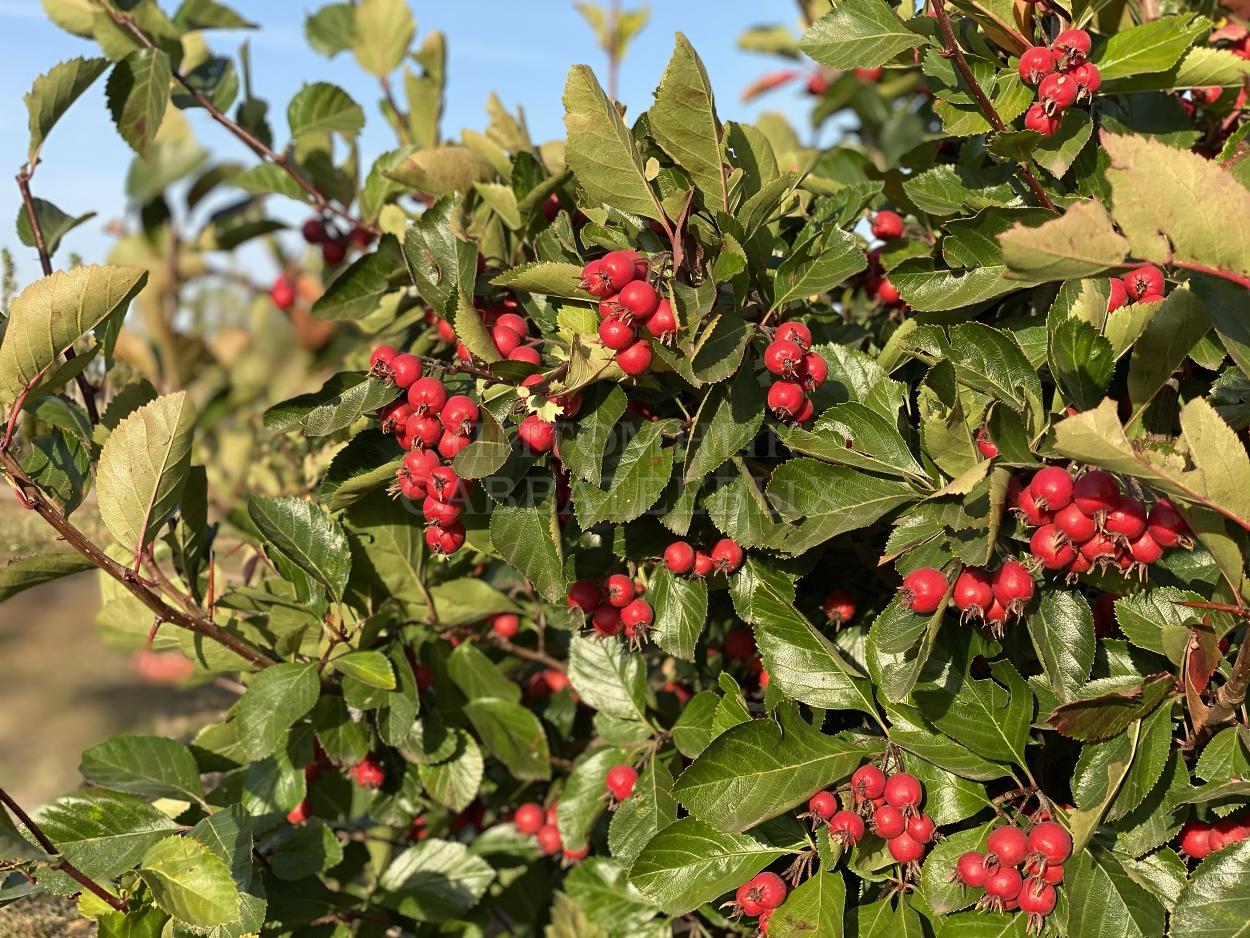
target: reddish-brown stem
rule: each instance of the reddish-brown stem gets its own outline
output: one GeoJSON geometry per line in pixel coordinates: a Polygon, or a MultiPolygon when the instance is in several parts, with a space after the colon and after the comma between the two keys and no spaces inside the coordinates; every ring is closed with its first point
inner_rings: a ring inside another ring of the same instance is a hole
{"type": "MultiPolygon", "coordinates": [[[[66,859],[62,858],[54,867],[67,874],[86,889],[106,903],[115,910],[124,914],[130,911],[127,902],[123,899],[113,895],[81,871],[66,859]]],[[[46,853],[52,856],[61,856],[60,852],[42,830],[4,789],[0,789],[0,801],[32,835],[46,853]]]]}
{"type": "Polygon", "coordinates": [[[49,523],[66,542],[100,569],[122,585],[155,615],[165,621],[221,644],[255,667],[263,668],[275,665],[276,661],[244,639],[224,629],[207,619],[183,611],[167,603],[130,569],[114,560],[74,525],[50,502],[9,451],[0,452],[0,468],[27,505],[49,523]]]}
{"type": "Polygon", "coordinates": [[[1250,289],[1250,277],[1245,276],[1237,273],[1190,262],[1185,262],[1170,260],[1171,266],[1228,280],[1246,289],[1250,289]]]}
{"type": "Polygon", "coordinates": [[[3,436],[0,440],[0,450],[8,451],[10,447],[16,430],[17,422],[25,403],[30,393],[40,380],[50,366],[46,367],[37,373],[23,389],[14,402],[3,436]]]}
{"type": "MultiPolygon", "coordinates": [[[[336,215],[353,226],[366,230],[375,235],[380,234],[380,230],[335,205],[325,196],[294,167],[286,154],[277,152],[253,134],[233,121],[219,109],[209,97],[189,82],[185,75],[175,68],[171,75],[183,88],[211,117],[251,150],[257,156],[278,166],[306,193],[320,212],[336,215]]],[[[104,7],[114,22],[131,33],[146,49],[157,50],[156,45],[132,19],[106,2],[104,7]]]]}
{"type": "MultiPolygon", "coordinates": [[[[48,278],[53,272],[51,258],[37,213],[29,183],[33,175],[33,164],[27,164],[20,169],[16,177],[26,216],[31,227],[32,235],[39,258],[43,275],[48,278]]],[[[100,422],[95,398],[96,390],[81,371],[75,378],[75,382],[81,394],[91,425],[94,426],[100,422]]],[[[64,351],[66,359],[71,360],[76,356],[72,348],[64,351]]],[[[16,410],[20,412],[20,405],[16,410]]]]}
{"type": "Polygon", "coordinates": [[[489,632],[486,637],[496,646],[507,653],[544,665],[548,668],[565,673],[566,669],[565,665],[556,659],[542,652],[535,651],[515,644],[508,640],[489,632]]]}
{"type": "MultiPolygon", "coordinates": [[[[976,101],[980,110],[995,131],[999,133],[1007,132],[1008,128],[988,96],[977,80],[959,46],[943,0],[933,0],[933,8],[945,45],[944,54],[952,60],[961,77],[976,101]]],[[[1017,171],[1038,202],[1050,211],[1058,213],[1058,208],[1050,198],[1028,164],[1023,162],[1017,164],[1017,171]]]]}

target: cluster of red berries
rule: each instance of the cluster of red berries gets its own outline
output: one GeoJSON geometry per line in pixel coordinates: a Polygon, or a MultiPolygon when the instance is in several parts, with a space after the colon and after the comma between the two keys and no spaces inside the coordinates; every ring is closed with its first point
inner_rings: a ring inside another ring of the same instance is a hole
{"type": "Polygon", "coordinates": [[[968,887],[984,889],[984,894],[978,902],[978,908],[1001,912],[1023,911],[1029,916],[1029,931],[1036,933],[1041,931],[1046,917],[1054,910],[1057,900],[1056,888],[1064,879],[1064,863],[1071,855],[1073,846],[1070,833],[1058,822],[1046,820],[1034,825],[1028,834],[1013,825],[998,826],[988,835],[985,853],[973,851],[960,855],[951,878],[968,887]]]}
{"type": "Polygon", "coordinates": [[[924,615],[935,613],[949,588],[951,594],[951,602],[960,613],[962,619],[978,619],[989,625],[994,635],[1001,636],[1004,624],[1011,618],[1020,615],[1035,593],[1034,580],[1028,569],[1016,560],[1008,559],[994,572],[972,567],[962,569],[952,588],[944,572],[932,567],[921,567],[905,575],[899,592],[902,600],[913,612],[924,615]]]}
{"type": "Polygon", "coordinates": [[[575,608],[590,616],[592,628],[597,635],[609,637],[624,633],[632,642],[639,644],[645,640],[647,632],[654,619],[654,611],[647,601],[639,597],[644,589],[626,574],[612,574],[601,584],[588,580],[575,581],[569,588],[567,600],[570,608],[575,608]]]}
{"type": "Polygon", "coordinates": [[[1121,277],[1110,279],[1110,293],[1107,309],[1108,314],[1131,303],[1140,304],[1152,304],[1165,300],[1166,281],[1163,272],[1153,265],[1143,264],[1121,277]]]}
{"type": "Polygon", "coordinates": [[[374,241],[375,235],[367,229],[357,226],[348,233],[340,232],[323,217],[314,217],[305,221],[302,227],[303,238],[309,245],[320,245],[324,262],[328,266],[334,266],[344,261],[349,246],[353,246],[361,250],[367,249],[374,241]]]}
{"type": "MultiPolygon", "coordinates": [[[[517,311],[521,308],[515,299],[508,298],[484,307],[475,307],[482,324],[488,332],[498,354],[508,361],[518,361],[537,366],[542,362],[541,353],[531,338],[528,320],[517,311]]],[[[440,339],[455,345],[455,354],[460,361],[471,362],[474,356],[458,337],[452,325],[431,310],[426,313],[426,321],[434,326],[440,339]]]]}
{"type": "Polygon", "coordinates": [[[588,855],[589,847],[576,851],[565,850],[557,824],[557,805],[553,804],[545,809],[537,803],[528,802],[519,806],[513,816],[513,823],[522,834],[535,837],[540,848],[546,854],[550,856],[561,854],[569,861],[584,859],[588,855]]]}
{"type": "Polygon", "coordinates": [[[894,860],[905,867],[905,878],[914,879],[919,873],[919,864],[937,832],[933,819],[921,811],[925,793],[923,784],[915,776],[905,772],[895,772],[888,775],[875,765],[867,764],[855,770],[851,778],[851,791],[855,807],[861,815],[868,818],[873,832],[886,841],[889,852],[894,860]]]}
{"type": "MultiPolygon", "coordinates": [[[[880,258],[882,247],[877,247],[868,252],[867,258],[868,264],[866,270],[858,278],[868,296],[874,297],[885,307],[907,310],[908,306],[902,299],[898,289],[888,278],[880,258]]],[[[905,224],[901,215],[891,210],[880,210],[873,215],[870,224],[873,237],[884,242],[899,240],[905,236],[905,224]]]]}
{"type": "Polygon", "coordinates": [[[761,933],[768,934],[768,921],[775,909],[781,906],[788,893],[788,888],[780,876],[771,872],[762,872],[741,885],[737,890],[735,896],[735,906],[739,915],[758,918],[757,924],[761,933]]]}
{"type": "Polygon", "coordinates": [[[1024,126],[1048,138],[1057,131],[1064,113],[1072,106],[1090,102],[1101,84],[1099,69],[1087,60],[1091,47],[1091,37],[1084,29],[1067,29],[1057,35],[1050,47],[1034,46],[1022,52],[1018,67],[1020,77],[1026,84],[1037,87],[1038,101],[1026,111],[1024,126]]]}
{"type": "Polygon", "coordinates": [[[1200,860],[1227,847],[1244,841],[1250,837],[1250,812],[1243,812],[1211,823],[1198,819],[1191,819],[1184,824],[1180,832],[1178,840],[1180,849],[1186,856],[1200,860]]]}
{"type": "Polygon", "coordinates": [[[623,802],[631,796],[639,774],[631,765],[618,765],[609,770],[605,778],[605,788],[617,802],[623,802]]]}
{"type": "Polygon", "coordinates": [[[443,383],[433,376],[422,376],[421,362],[415,357],[385,345],[374,350],[371,360],[371,374],[392,382],[407,395],[379,410],[382,432],[394,435],[405,456],[397,473],[396,490],[411,501],[422,501],[423,515],[427,523],[425,541],[432,552],[445,555],[455,553],[464,542],[465,530],[459,519],[467,492],[467,487],[448,463],[469,444],[480,414],[477,403],[465,395],[449,395],[443,383]]]}
{"type": "Polygon", "coordinates": [[[810,798],[808,804],[808,816],[812,818],[815,824],[824,823],[828,825],[831,837],[844,847],[854,846],[863,837],[866,827],[862,816],[857,812],[842,808],[835,793],[825,790],[817,793],[810,798]]]}
{"type": "Polygon", "coordinates": [[[1194,545],[1188,527],[1169,499],[1158,498],[1148,511],[1142,501],[1122,491],[1116,478],[1103,470],[1091,470],[1074,479],[1064,468],[1050,466],[1036,472],[1026,487],[1013,480],[1007,499],[1024,523],[1035,528],[1030,539],[1030,551],[1044,569],[1055,571],[1066,570],[1071,577],[1099,568],[1115,567],[1126,575],[1135,570],[1142,575],[1147,567],[1161,559],[1166,549],[1194,545]]]}
{"type": "MultiPolygon", "coordinates": [[[[386,771],[380,760],[370,752],[350,769],[352,780],[360,787],[369,790],[376,790],[386,782],[386,771]]],[[[314,741],[314,758],[304,768],[306,790],[311,788],[312,782],[325,771],[336,767],[319,744],[314,741]]],[[[285,817],[290,824],[304,824],[312,815],[311,797],[307,794],[285,817]]]]}
{"type": "Polygon", "coordinates": [[[714,572],[720,572],[727,576],[736,572],[741,567],[745,557],[744,549],[729,538],[721,538],[708,552],[692,547],[688,542],[680,540],[672,543],[665,549],[663,556],[664,562],[670,571],[678,575],[692,574],[697,577],[704,577],[714,572]]]}
{"type": "Polygon", "coordinates": [[[814,413],[814,407],[809,396],[825,383],[828,375],[827,363],[821,355],[811,350],[812,337],[809,329],[801,322],[788,322],[780,325],[764,352],[764,366],[775,377],[767,393],[767,408],[779,419],[801,423],[810,420],[814,413]]]}
{"type": "Polygon", "coordinates": [[[580,287],[599,300],[600,322],[598,332],[603,346],[613,351],[615,362],[625,374],[636,377],[648,371],[654,358],[648,336],[667,343],[676,336],[677,326],[675,314],[669,301],[662,297],[649,280],[650,266],[647,260],[633,250],[615,250],[583,266],[580,287]],[[640,333],[639,324],[645,331],[645,335],[640,333]]]}

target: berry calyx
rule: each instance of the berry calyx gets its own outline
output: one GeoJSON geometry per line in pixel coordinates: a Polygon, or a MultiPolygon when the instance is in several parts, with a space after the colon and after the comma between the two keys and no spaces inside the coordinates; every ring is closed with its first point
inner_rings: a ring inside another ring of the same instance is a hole
{"type": "Polygon", "coordinates": [[[751,882],[751,892],[758,903],[765,909],[774,909],[780,906],[784,901],[788,892],[786,884],[777,874],[770,872],[764,872],[757,875],[751,882]]]}
{"type": "Polygon", "coordinates": [[[805,352],[811,348],[812,338],[809,328],[804,324],[796,321],[790,321],[779,325],[774,336],[775,340],[786,340],[792,342],[805,352]]]}
{"type": "Polygon", "coordinates": [[[904,222],[902,217],[896,212],[889,210],[881,210],[874,215],[871,224],[872,236],[884,241],[896,240],[904,236],[904,222]]]}
{"type": "Polygon", "coordinates": [[[1007,560],[994,575],[993,586],[994,597],[1009,613],[1018,613],[1033,598],[1035,587],[1033,579],[1024,565],[1014,560],[1007,560]]]}
{"type": "Polygon", "coordinates": [[[694,568],[695,553],[693,548],[686,541],[675,541],[664,550],[664,561],[669,570],[675,574],[682,575],[690,572],[694,568]]]}
{"type": "Polygon", "coordinates": [[[1052,49],[1061,68],[1068,68],[1079,65],[1087,59],[1092,46],[1092,42],[1089,33],[1082,29],[1068,29],[1060,32],[1055,38],[1052,44],[1052,49]]]}
{"type": "Polygon", "coordinates": [[[1077,556],[1076,548],[1071,545],[1057,526],[1052,523],[1043,525],[1035,530],[1030,540],[1030,551],[1047,570],[1058,570],[1067,567],[1077,556]]]}
{"type": "Polygon", "coordinates": [[[647,601],[640,599],[634,599],[621,609],[621,620],[626,630],[639,630],[648,626],[652,623],[654,614],[653,609],[647,601]]]}
{"type": "Polygon", "coordinates": [[[1047,114],[1057,116],[1069,107],[1075,104],[1079,91],[1078,85],[1071,77],[1064,73],[1054,73],[1044,77],[1038,86],[1039,100],[1047,114]]]}
{"type": "Polygon", "coordinates": [[[949,585],[945,575],[940,571],[931,567],[924,567],[913,571],[904,577],[900,593],[901,600],[914,612],[920,614],[931,614],[937,610],[949,585]]]}
{"type": "Polygon", "coordinates": [[[1135,301],[1141,301],[1144,297],[1163,294],[1165,290],[1165,279],[1161,270],[1152,264],[1143,264],[1123,276],[1122,280],[1128,296],[1135,301]]]}
{"type": "Polygon", "coordinates": [[[607,789],[617,801],[623,801],[630,797],[639,774],[632,766],[624,765],[617,765],[608,771],[605,782],[607,789]]]}
{"type": "Polygon", "coordinates": [[[479,417],[479,409],[477,404],[470,398],[464,395],[454,395],[448,399],[441,409],[439,417],[445,429],[456,434],[467,435],[471,432],[479,417]]]}
{"type": "Polygon", "coordinates": [[[618,289],[613,286],[611,278],[601,259],[596,259],[587,263],[583,268],[579,286],[593,297],[603,299],[613,295],[618,289]]]}
{"type": "Polygon", "coordinates": [[[465,528],[461,522],[457,521],[447,526],[432,525],[426,528],[425,537],[427,545],[434,554],[446,556],[457,552],[465,541],[465,528]]]}
{"type": "Polygon", "coordinates": [[[772,341],[765,350],[763,359],[767,369],[774,374],[788,376],[793,376],[797,367],[805,355],[798,345],[788,340],[781,339],[772,341]]]}
{"type": "Polygon", "coordinates": [[[1027,109],[1024,119],[1024,128],[1034,131],[1045,137],[1053,136],[1060,126],[1060,116],[1049,113],[1043,103],[1035,103],[1027,109]]]}
{"type": "Polygon", "coordinates": [[[448,398],[445,387],[439,379],[429,376],[414,381],[408,389],[408,402],[414,413],[423,414],[438,414],[443,408],[448,398]]]}
{"type": "Polygon", "coordinates": [[[806,391],[813,392],[826,382],[828,374],[828,366],[824,358],[815,352],[808,352],[803,357],[796,371],[797,375],[806,391]]]}

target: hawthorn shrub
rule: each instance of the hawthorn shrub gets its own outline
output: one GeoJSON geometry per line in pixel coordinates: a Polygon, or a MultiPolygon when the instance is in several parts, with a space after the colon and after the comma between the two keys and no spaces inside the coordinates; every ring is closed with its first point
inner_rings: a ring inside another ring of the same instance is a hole
{"type": "Polygon", "coordinates": [[[1250,151],[1244,106],[1250,53],[1243,7],[929,2],[915,16],[879,0],[844,0],[814,13],[801,40],[774,26],[744,35],[747,48],[817,63],[768,74],[749,93],[805,80],[817,126],[836,118],[840,143],[816,150],[775,115],[752,125],[720,121],[701,59],[681,34],[650,108],[628,122],[586,65],[571,68],[563,98],[567,140],[541,145],[492,97],[488,130],[441,137],[444,38],[422,38],[401,0],[328,5],[306,20],[312,47],[375,76],[396,148],[369,162],[356,147],[367,110],[331,81],[304,85],[281,117],[253,89],[246,60],[211,53],[212,30],[249,25],[215,0],[187,0],[170,16],[150,0],[44,1],[55,22],[99,47],[34,81],[19,231],[47,272],[12,300],[0,349],[1,468],[16,499],[50,525],[46,549],[0,569],[1,596],[89,568],[101,571],[104,637],[142,654],[150,673],[234,687],[234,705],[186,739],[119,735],[82,755],[83,788],[30,812],[0,790],[1,901],[41,891],[76,896],[103,936],[582,935],[959,936],[1235,936],[1250,917],[1245,554],[1250,530],[1250,151]],[[65,110],[104,74],[107,106],[136,159],[127,184],[137,223],[104,266],[52,268],[60,237],[82,220],[35,196],[40,146],[65,110]],[[213,163],[190,135],[182,110],[205,109],[253,158],[213,163]],[[270,287],[227,256],[267,244],[284,268],[270,287]],[[298,237],[265,211],[276,198],[308,206],[298,237]]]}

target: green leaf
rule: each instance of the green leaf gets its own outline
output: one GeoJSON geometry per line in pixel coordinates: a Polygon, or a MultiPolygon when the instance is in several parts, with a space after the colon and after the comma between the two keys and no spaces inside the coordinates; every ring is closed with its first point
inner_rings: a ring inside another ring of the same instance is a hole
{"type": "MultiPolygon", "coordinates": [[[[563,888],[594,923],[617,933],[632,935],[646,935],[659,938],[668,925],[653,921],[659,913],[628,880],[628,872],[625,866],[609,858],[596,856],[575,865],[563,881],[563,888]]],[[[569,938],[583,938],[589,934],[589,929],[574,931],[569,938]]]]}
{"type": "Polygon", "coordinates": [[[234,11],[213,0],[183,0],[173,18],[175,25],[188,30],[229,29],[256,29],[258,25],[245,19],[234,11]]]}
{"type": "Polygon", "coordinates": [[[408,187],[438,198],[451,193],[468,193],[479,183],[487,181],[495,175],[495,169],[485,157],[467,147],[450,145],[411,153],[383,175],[408,187]]]}
{"type": "Polygon", "coordinates": [[[964,853],[970,851],[983,851],[990,828],[988,825],[971,829],[956,831],[935,844],[923,861],[921,880],[924,896],[930,908],[936,913],[944,916],[972,905],[983,895],[983,889],[964,886],[954,876],[958,859],[964,853]]]}
{"type": "Polygon", "coordinates": [[[867,266],[867,261],[856,236],[831,225],[806,243],[796,246],[777,267],[774,283],[774,298],[770,308],[776,309],[792,301],[830,290],[867,266]]]}
{"type": "Polygon", "coordinates": [[[34,817],[46,835],[63,855],[84,873],[98,880],[107,880],[133,868],[151,845],[173,833],[177,827],[168,817],[138,797],[127,794],[91,789],[54,799],[38,811],[34,817]]]}
{"type": "Polygon", "coordinates": [[[458,238],[451,224],[456,202],[451,198],[443,198],[421,214],[405,231],[403,246],[405,259],[421,297],[443,317],[450,319],[454,316],[460,296],[474,280],[477,257],[477,247],[458,238]]]}
{"type": "Polygon", "coordinates": [[[311,311],[316,318],[324,320],[363,320],[378,312],[387,296],[409,284],[408,274],[398,242],[391,234],[383,234],[376,251],[362,255],[341,272],[314,303],[311,311]]]}
{"type": "Polygon", "coordinates": [[[1198,592],[1180,590],[1174,586],[1143,590],[1116,600],[1115,605],[1115,617],[1118,626],[1128,640],[1137,646],[1166,656],[1179,667],[1184,661],[1191,637],[1190,626],[1200,623],[1200,616],[1197,611],[1183,606],[1182,602],[1202,601],[1202,596],[1198,592]]]}
{"type": "Polygon", "coordinates": [[[353,3],[345,2],[328,3],[315,12],[306,16],[304,27],[304,34],[310,46],[317,52],[327,57],[332,57],[350,48],[354,11],[353,3]]]}
{"type": "Polygon", "coordinates": [[[36,78],[30,90],[24,98],[28,112],[30,137],[27,158],[33,162],[52,128],[74,102],[108,68],[109,62],[104,58],[87,58],[77,57],[59,63],[47,72],[36,78]]]}
{"type": "Polygon", "coordinates": [[[491,513],[490,524],[491,542],[497,552],[531,582],[537,593],[549,602],[556,602],[567,593],[567,583],[564,575],[560,542],[555,526],[556,522],[553,504],[548,503],[529,506],[519,505],[496,506],[491,513]]]}
{"type": "Polygon", "coordinates": [[[663,447],[664,424],[660,423],[643,424],[620,452],[605,489],[580,480],[573,480],[574,504],[579,524],[585,529],[604,521],[625,522],[635,520],[656,503],[671,479],[675,450],[671,447],[663,447]]]}
{"type": "Polygon", "coordinates": [[[525,780],[544,780],[551,777],[548,743],[543,727],[534,713],[512,701],[495,698],[470,699],[463,711],[473,726],[486,749],[506,766],[514,778],[525,780]]]}
{"type": "Polygon", "coordinates": [[[80,338],[127,305],[147,283],[147,272],[138,268],[86,266],[57,272],[30,285],[12,302],[0,352],[0,405],[6,408],[41,373],[80,338]]]}
{"type": "Polygon", "coordinates": [[[681,774],[672,793],[691,815],[723,831],[740,832],[807,801],[815,792],[843,781],[865,759],[866,753],[862,747],[820,732],[803,721],[793,704],[779,708],[781,726],[768,719],[758,719],[734,727],[712,741],[699,757],[681,774]]]}
{"type": "Polygon", "coordinates": [[[671,794],[674,780],[668,765],[660,758],[653,757],[639,775],[630,797],[618,805],[609,826],[608,841],[612,855],[623,862],[631,863],[658,831],[676,821],[678,804],[671,794]]]}
{"type": "Polygon", "coordinates": [[[821,64],[836,69],[873,68],[883,65],[901,52],[922,45],[925,41],[922,36],[910,30],[889,5],[882,0],[838,0],[831,11],[816,21],[800,40],[799,49],[821,64]]]}
{"type": "Polygon", "coordinates": [[[822,938],[840,938],[843,934],[843,921],[846,898],[846,884],[840,873],[821,870],[803,882],[789,894],[785,901],[768,920],[768,933],[771,938],[805,938],[818,935],[822,938]]]}
{"type": "Polygon", "coordinates": [[[1079,592],[1045,589],[1036,610],[1027,616],[1029,633],[1052,690],[1060,701],[1070,701],[1088,680],[1094,659],[1096,641],[1093,628],[1093,617],[1087,601],[1079,592]]]}
{"type": "Polygon", "coordinates": [[[351,568],[351,556],[346,536],[340,524],[315,503],[290,496],[279,497],[255,496],[248,503],[249,517],[270,544],[302,570],[327,588],[333,598],[340,599],[346,586],[351,568]]]}
{"type": "Polygon", "coordinates": [[[952,674],[941,687],[921,684],[912,695],[922,715],[942,732],[952,737],[979,755],[997,762],[1024,764],[1024,753],[1033,716],[1033,695],[1010,662],[1002,661],[992,665],[991,678],[973,678],[969,672],[952,674]]]}
{"type": "Polygon", "coordinates": [[[949,329],[953,363],[957,378],[960,382],[1007,403],[1019,412],[1040,411],[1042,394],[1037,372],[1011,333],[979,323],[965,323],[949,329]]]}
{"type": "Polygon", "coordinates": [[[79,770],[85,780],[99,787],[154,798],[171,798],[194,802],[202,798],[198,766],[190,750],[175,740],[154,736],[119,735],[86,750],[83,754],[79,770]]]}
{"type": "Polygon", "coordinates": [[[192,439],[195,414],[187,392],[179,392],[145,404],[126,417],[110,435],[104,445],[97,471],[97,491],[100,513],[111,534],[125,548],[137,554],[153,540],[161,525],[180,500],[190,465],[192,439]]]}
{"type": "Polygon", "coordinates": [[[1211,23],[1207,18],[1191,14],[1164,17],[1116,32],[1110,36],[1098,59],[1098,68],[1104,81],[1120,78],[1165,71],[1173,67],[1191,45],[1210,31],[1211,23]]]}
{"type": "Polygon", "coordinates": [[[655,102],[648,112],[649,125],[653,138],[677,164],[686,170],[704,197],[704,205],[712,210],[729,210],[728,186],[722,158],[722,129],[716,113],[713,91],[704,65],[686,36],[678,31],[674,51],[655,92],[655,102]]]}
{"type": "Polygon", "coordinates": [[[654,610],[654,620],[650,633],[651,640],[667,653],[688,661],[694,661],[696,645],[706,623],[708,607],[708,588],[704,579],[689,579],[676,576],[665,565],[659,565],[653,573],[650,581],[648,598],[654,610]]]}
{"type": "Polygon", "coordinates": [[[252,194],[279,194],[304,203],[311,203],[310,195],[281,167],[272,163],[262,163],[231,176],[230,184],[252,194]]]}
{"type": "Polygon", "coordinates": [[[462,729],[454,728],[451,732],[454,745],[451,756],[436,765],[419,765],[419,778],[431,798],[455,812],[463,811],[477,796],[483,778],[484,764],[479,747],[470,735],[462,729]]]}
{"type": "Polygon", "coordinates": [[[622,749],[607,748],[578,757],[565,783],[557,808],[557,821],[562,840],[567,849],[576,850],[584,848],[597,820],[607,807],[606,775],[614,766],[628,764],[630,759],[622,749]]]}
{"type": "Polygon", "coordinates": [[[674,745],[683,756],[693,759],[703,751],[714,736],[713,724],[720,700],[713,691],[701,691],[692,698],[683,709],[672,729],[674,745]]]}
{"type": "Polygon", "coordinates": [[[927,476],[899,432],[896,417],[887,418],[863,404],[849,402],[832,406],[823,413],[809,431],[797,426],[779,428],[778,434],[790,449],[825,461],[847,465],[873,472],[906,478],[927,480],[927,476]]]}
{"type": "Polygon", "coordinates": [[[151,891],[154,902],[166,912],[191,925],[206,928],[240,921],[240,897],[227,864],[201,842],[188,838],[170,837],[153,844],[145,853],[139,867],[139,875],[151,891]]]}
{"type": "Polygon", "coordinates": [[[1210,323],[1202,305],[1191,290],[1175,289],[1162,303],[1155,304],[1153,314],[1134,346],[1127,381],[1129,396],[1135,416],[1140,413],[1181,365],[1195,345],[1210,330],[1210,323]]]}
{"type": "Polygon", "coordinates": [[[565,125],[567,134],[566,155],[567,163],[592,203],[603,203],[621,211],[662,221],[666,218],[645,176],[642,157],[630,131],[625,125],[615,104],[608,99],[589,66],[577,65],[570,69],[564,91],[565,125]]]}
{"type": "Polygon", "coordinates": [[[379,886],[389,894],[383,900],[386,905],[413,919],[434,922],[460,918],[479,901],[495,878],[495,871],[485,860],[472,854],[464,844],[432,838],[402,852],[393,860],[380,877],[379,886]]]}
{"type": "Polygon", "coordinates": [[[775,686],[786,696],[814,707],[834,709],[854,709],[875,715],[876,710],[868,683],[822,634],[795,607],[793,586],[785,575],[751,557],[731,580],[730,586],[735,610],[742,619],[752,624],[764,667],[769,672],[770,686],[775,686]]]}
{"type": "Polygon", "coordinates": [[[569,680],[587,706],[621,719],[645,720],[645,690],[646,666],[642,657],[638,654],[627,651],[619,641],[592,636],[577,635],[571,641],[569,647],[569,680]]]}
{"type": "Polygon", "coordinates": [[[154,137],[163,119],[170,100],[171,65],[168,55],[162,50],[144,48],[132,52],[114,66],[106,85],[108,104],[115,124],[122,138],[137,152],[142,153],[154,137]]]}
{"type": "Polygon", "coordinates": [[[754,438],[762,424],[765,407],[765,392],[749,369],[743,369],[731,383],[716,386],[705,398],[698,411],[687,448],[684,476],[687,482],[695,482],[714,472],[730,458],[744,449],[754,438]]]}
{"type": "Polygon", "coordinates": [[[1073,938],[1113,934],[1131,938],[1149,938],[1164,934],[1164,912],[1158,901],[1128,875],[1116,857],[1100,847],[1093,847],[1077,855],[1069,864],[1070,874],[1065,875],[1069,898],[1068,929],[1073,938]]]}
{"type": "Polygon", "coordinates": [[[292,137],[337,133],[349,138],[353,137],[363,129],[365,122],[364,112],[348,93],[338,86],[326,81],[303,85],[300,91],[292,98],[288,107],[288,120],[292,137]]]}
{"type": "Polygon", "coordinates": [[[392,383],[368,375],[346,372],[331,377],[319,391],[301,395],[270,407],[263,415],[265,428],[275,432],[284,432],[297,429],[304,435],[311,437],[326,436],[350,426],[362,417],[394,401],[399,392],[392,383]]]}
{"type": "Polygon", "coordinates": [[[380,78],[388,75],[402,64],[415,34],[416,25],[406,0],[361,0],[360,4],[354,4],[349,41],[349,46],[361,68],[370,74],[380,78]]]}
{"type": "Polygon", "coordinates": [[[1086,685],[1077,699],[1057,707],[1047,720],[1063,735],[1084,741],[1106,739],[1124,730],[1132,721],[1143,718],[1156,708],[1170,692],[1175,678],[1166,672],[1142,678],[1130,675],[1123,678],[1105,678],[1086,685]]]}
{"type": "Polygon", "coordinates": [[[94,563],[76,552],[42,554],[14,559],[0,568],[0,603],[28,589],[77,573],[94,568],[94,563]]]}
{"type": "Polygon", "coordinates": [[[580,287],[582,266],[565,262],[537,262],[524,264],[501,273],[490,281],[493,285],[530,293],[586,300],[590,297],[580,287]]]}
{"type": "Polygon", "coordinates": [[[572,476],[597,486],[601,484],[604,455],[615,426],[625,411],[627,400],[625,393],[615,384],[596,383],[583,393],[583,405],[576,421],[564,422],[559,428],[559,451],[572,476]]]}
{"type": "MultiPolygon", "coordinates": [[[[32,201],[45,244],[45,248],[49,255],[55,254],[62,238],[76,227],[96,216],[95,211],[76,217],[69,216],[51,202],[35,197],[32,201]]],[[[27,210],[23,206],[19,209],[16,224],[19,240],[28,247],[37,247],[27,210]]]]}
{"type": "Polygon", "coordinates": [[[1009,269],[1009,275],[1030,281],[1065,280],[1095,276],[1121,264],[1129,251],[1129,242],[1115,230],[1110,217],[1100,201],[1092,200],[1074,204],[1060,217],[1036,227],[1026,227],[1019,223],[999,237],[1004,260],[1009,269]]]}
{"type": "Polygon", "coordinates": [[[324,822],[314,819],[301,825],[293,826],[279,832],[278,839],[266,848],[267,867],[279,880],[296,881],[316,875],[341,863],[344,855],[343,847],[332,830],[324,822]]]}
{"type": "Polygon", "coordinates": [[[1212,854],[1198,866],[1180,897],[1172,916],[1172,935],[1176,938],[1238,938],[1246,933],[1246,924],[1250,919],[1250,843],[1243,842],[1212,854]]]}
{"type": "Polygon", "coordinates": [[[336,671],[370,686],[386,690],[393,690],[397,687],[394,667],[388,658],[379,651],[357,650],[332,659],[331,663],[336,671]]]}
{"type": "Polygon", "coordinates": [[[232,708],[242,746],[252,760],[262,759],[274,753],[285,738],[287,730],[297,721],[309,713],[317,702],[321,689],[315,664],[286,663],[273,666],[256,674],[247,690],[232,708]]]}
{"type": "Polygon", "coordinates": [[[629,879],[651,903],[668,915],[683,915],[738,886],[788,852],[745,834],[721,832],[707,822],[688,816],[660,830],[647,844],[631,866],[629,879]]]}
{"type": "Polygon", "coordinates": [[[1115,358],[1110,342],[1088,323],[1074,317],[1063,320],[1049,337],[1048,359],[1051,370],[1066,400],[1079,410],[1089,409],[1101,401],[1114,374],[1115,358]]]}

